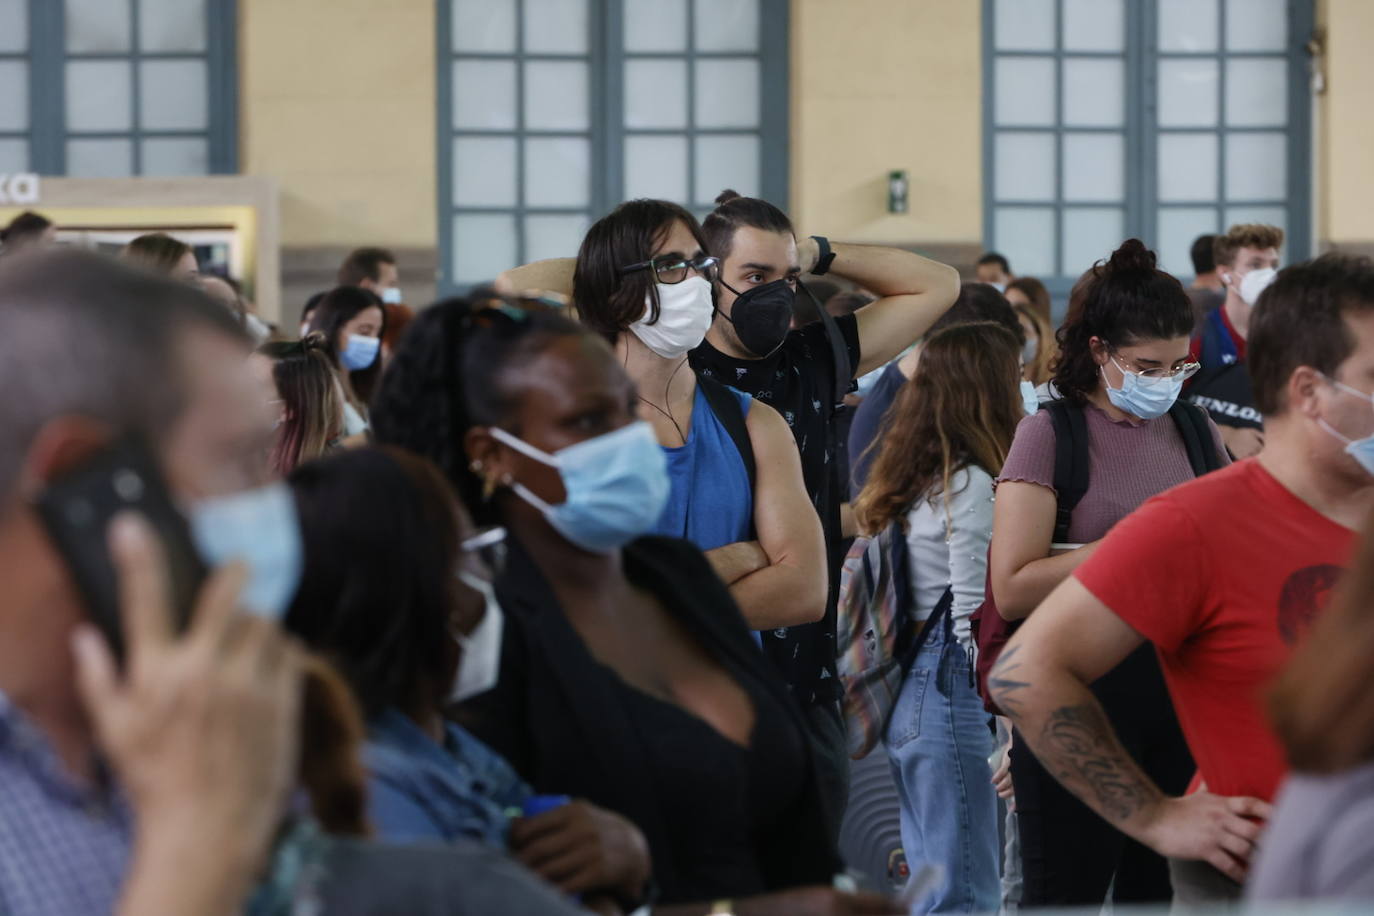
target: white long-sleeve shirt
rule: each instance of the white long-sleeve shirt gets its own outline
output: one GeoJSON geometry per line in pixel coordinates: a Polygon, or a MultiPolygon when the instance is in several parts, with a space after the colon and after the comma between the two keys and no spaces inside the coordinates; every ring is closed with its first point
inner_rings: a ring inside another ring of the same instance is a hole
{"type": "Polygon", "coordinates": [[[908,513],[908,543],[914,607],[919,621],[928,619],[947,587],[953,587],[952,621],[955,636],[966,650],[972,646],[969,617],[984,602],[987,570],[987,557],[993,522],[993,478],[981,468],[971,467],[952,474],[948,506],[942,493],[932,501],[921,498],[908,513]]]}

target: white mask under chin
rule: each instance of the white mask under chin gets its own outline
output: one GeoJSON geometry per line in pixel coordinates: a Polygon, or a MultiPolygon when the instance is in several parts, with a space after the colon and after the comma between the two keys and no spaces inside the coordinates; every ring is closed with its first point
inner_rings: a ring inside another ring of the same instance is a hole
{"type": "Polygon", "coordinates": [[[493,689],[499,683],[504,622],[504,616],[491,584],[467,572],[457,574],[466,585],[485,596],[484,616],[469,635],[454,634],[463,651],[458,668],[449,696],[450,703],[458,703],[493,689]]]}
{"type": "Polygon", "coordinates": [[[713,314],[713,308],[710,283],[703,277],[694,275],[676,284],[656,284],[659,306],[658,320],[647,324],[652,315],[652,303],[646,299],[645,315],[630,326],[630,330],[653,352],[666,359],[679,358],[700,345],[711,325],[713,314]]]}

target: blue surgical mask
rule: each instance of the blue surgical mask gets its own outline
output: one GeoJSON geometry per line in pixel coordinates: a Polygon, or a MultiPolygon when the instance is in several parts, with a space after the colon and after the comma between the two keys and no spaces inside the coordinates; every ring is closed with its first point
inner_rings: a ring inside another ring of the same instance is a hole
{"type": "Polygon", "coordinates": [[[380,296],[383,302],[387,304],[400,304],[404,301],[401,289],[397,286],[391,286],[384,289],[380,296]]]}
{"type": "MultiPolygon", "coordinates": [[[[1374,475],[1374,436],[1353,440],[1340,433],[1324,419],[1319,418],[1318,423],[1326,431],[1346,444],[1345,452],[1351,456],[1369,474],[1374,475]]],[[[1374,406],[1374,397],[1326,376],[1326,381],[1333,386],[1353,395],[1372,401],[1370,405],[1374,406]]]]}
{"type": "Polygon", "coordinates": [[[349,338],[346,346],[339,356],[340,361],[345,368],[351,371],[359,371],[369,368],[376,361],[380,346],[380,338],[353,334],[349,338]]]}
{"type": "MultiPolygon", "coordinates": [[[[1182,392],[1184,378],[1180,375],[1159,379],[1145,378],[1124,368],[1113,357],[1112,361],[1123,374],[1122,388],[1112,388],[1108,382],[1106,389],[1110,402],[1120,410],[1142,419],[1151,420],[1162,416],[1170,410],[1182,392]]],[[[1106,376],[1103,368],[1104,382],[1106,376]]]]}
{"type": "Polygon", "coordinates": [[[639,420],[616,430],[567,447],[551,455],[498,428],[490,428],[491,436],[509,447],[558,470],[567,496],[562,504],[550,505],[517,481],[510,486],[519,497],[542,512],[551,525],[570,542],[592,553],[606,553],[648,532],[660,519],[670,491],[665,457],[650,424],[639,420]]]}
{"type": "Polygon", "coordinates": [[[292,491],[283,481],[263,487],[199,501],[191,505],[187,514],[193,539],[204,561],[213,569],[239,559],[248,567],[248,578],[239,599],[244,609],[270,619],[280,619],[295,596],[302,575],[303,553],[298,514],[292,491]]]}
{"type": "Polygon", "coordinates": [[[1034,383],[1023,379],[1020,383],[1020,391],[1023,403],[1023,410],[1028,415],[1035,414],[1039,409],[1039,400],[1034,383]]]}

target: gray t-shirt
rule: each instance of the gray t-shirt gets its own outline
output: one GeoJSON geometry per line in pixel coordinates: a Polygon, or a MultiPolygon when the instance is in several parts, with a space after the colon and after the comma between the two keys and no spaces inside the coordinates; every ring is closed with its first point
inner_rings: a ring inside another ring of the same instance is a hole
{"type": "Polygon", "coordinates": [[[1258,902],[1305,900],[1374,901],[1374,762],[1336,775],[1292,774],[1278,796],[1275,814],[1260,841],[1259,852],[1246,887],[1246,899],[1258,902]]]}
{"type": "Polygon", "coordinates": [[[401,913],[413,916],[523,916],[528,913],[552,916],[585,916],[585,911],[505,855],[470,840],[440,844],[395,845],[357,840],[333,839],[324,866],[327,877],[321,889],[322,916],[380,916],[401,913]]]}

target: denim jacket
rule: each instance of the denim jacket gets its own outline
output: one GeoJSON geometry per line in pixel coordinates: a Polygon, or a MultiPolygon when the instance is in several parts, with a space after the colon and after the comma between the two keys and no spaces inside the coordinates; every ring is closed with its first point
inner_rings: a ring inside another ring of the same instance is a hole
{"type": "Polygon", "coordinates": [[[450,841],[460,837],[475,839],[495,849],[505,850],[510,808],[518,810],[533,791],[504,759],[461,727],[448,721],[442,747],[407,716],[391,708],[369,722],[369,739],[362,754],[369,776],[369,815],[380,839],[395,842],[422,840],[450,841]]]}

